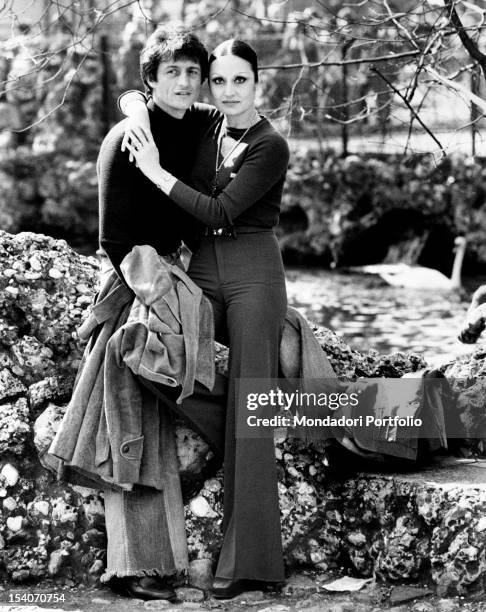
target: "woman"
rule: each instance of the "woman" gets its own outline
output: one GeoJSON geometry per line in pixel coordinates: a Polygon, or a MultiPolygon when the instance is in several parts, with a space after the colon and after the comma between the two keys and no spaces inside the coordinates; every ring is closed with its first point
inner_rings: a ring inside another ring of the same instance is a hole
{"type": "Polygon", "coordinates": [[[218,46],[210,56],[209,86],[215,105],[220,112],[203,135],[189,186],[178,180],[160,166],[158,152],[151,134],[144,130],[132,131],[127,146],[142,172],[180,207],[201,222],[205,228],[199,247],[191,259],[188,274],[203,290],[212,303],[215,319],[216,338],[229,345],[229,386],[226,421],[224,472],[224,498],[223,543],[216,572],[213,595],[223,598],[236,596],[249,586],[248,581],[281,582],[284,576],[274,445],[272,439],[237,439],[235,433],[236,413],[246,408],[236,402],[235,385],[238,378],[276,378],[278,374],[278,351],[287,305],[283,265],[274,229],[278,222],[281,199],[289,157],[287,142],[255,108],[255,93],[258,80],[257,58],[253,49],[243,41],[229,40],[218,46]]]}

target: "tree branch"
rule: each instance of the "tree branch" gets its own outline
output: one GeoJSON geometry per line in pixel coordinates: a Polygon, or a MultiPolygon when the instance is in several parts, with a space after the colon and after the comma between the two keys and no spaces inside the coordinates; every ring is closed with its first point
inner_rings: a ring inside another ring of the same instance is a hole
{"type": "Polygon", "coordinates": [[[407,99],[394,85],[394,84],[389,81],[386,76],[381,73],[376,67],[372,66],[371,70],[377,74],[381,79],[385,81],[390,88],[398,95],[407,106],[413,116],[423,128],[436,143],[441,151],[444,158],[447,154],[439,140],[435,136],[425,124],[407,99]]]}
{"type": "MultiPolygon", "coordinates": [[[[327,120],[331,121],[340,125],[350,125],[369,118],[380,113],[381,111],[390,106],[391,102],[392,101],[388,100],[382,105],[377,107],[371,111],[366,109],[356,115],[350,119],[346,120],[342,120],[334,117],[328,114],[323,115],[327,120]]],[[[352,101],[348,104],[350,105],[354,102],[352,101]]]]}
{"type": "Polygon", "coordinates": [[[486,101],[478,96],[472,92],[467,88],[456,82],[439,74],[436,70],[428,66],[423,69],[432,76],[438,81],[447,86],[450,87],[460,93],[468,102],[476,104],[481,110],[483,114],[486,114],[486,101]]]}
{"type": "Polygon", "coordinates": [[[282,70],[299,69],[303,67],[307,68],[311,68],[323,66],[339,66],[372,63],[387,61],[391,61],[397,59],[401,59],[405,57],[412,57],[421,54],[422,50],[411,50],[413,51],[404,52],[391,55],[372,57],[366,57],[340,61],[328,61],[326,60],[318,62],[292,64],[274,65],[263,66],[258,69],[261,70],[277,69],[282,70]]]}
{"type": "Polygon", "coordinates": [[[400,17],[406,15],[406,13],[402,13],[394,14],[393,13],[389,5],[387,0],[383,0],[383,3],[389,15],[386,21],[390,20],[394,23],[397,28],[397,30],[401,30],[409,41],[416,49],[420,50],[418,45],[410,33],[399,21],[400,17]]]}
{"type": "Polygon", "coordinates": [[[308,62],[307,53],[306,55],[305,46],[301,38],[298,42],[300,56],[303,61],[303,65],[300,70],[297,78],[294,82],[292,86],[289,101],[289,122],[287,134],[287,138],[291,138],[290,137],[292,126],[292,114],[293,102],[296,90],[298,85],[303,78],[305,71],[305,66],[308,62]]]}
{"type": "Polygon", "coordinates": [[[482,53],[473,39],[469,35],[464,27],[455,7],[455,0],[444,0],[444,5],[449,12],[449,18],[461,41],[464,47],[470,56],[478,62],[481,67],[484,76],[486,79],[486,55],[482,53]]]}
{"type": "Polygon", "coordinates": [[[9,131],[15,133],[20,133],[24,132],[41,123],[45,119],[57,111],[64,104],[70,87],[75,77],[78,73],[80,69],[89,55],[89,50],[82,58],[75,70],[74,69],[66,85],[61,101],[57,104],[41,117],[29,125],[23,128],[18,129],[2,130],[0,131],[9,131]]]}

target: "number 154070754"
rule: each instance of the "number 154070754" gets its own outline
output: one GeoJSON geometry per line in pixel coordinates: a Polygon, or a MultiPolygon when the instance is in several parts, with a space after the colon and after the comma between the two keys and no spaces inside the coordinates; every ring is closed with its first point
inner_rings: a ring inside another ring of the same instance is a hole
{"type": "Polygon", "coordinates": [[[56,603],[65,601],[65,593],[37,592],[14,591],[9,591],[7,598],[8,603],[20,603],[24,604],[37,603],[56,603]]]}

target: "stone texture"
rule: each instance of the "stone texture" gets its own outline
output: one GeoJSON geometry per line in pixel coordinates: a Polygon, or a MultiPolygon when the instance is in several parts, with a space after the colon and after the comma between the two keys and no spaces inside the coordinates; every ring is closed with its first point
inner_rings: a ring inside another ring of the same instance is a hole
{"type": "Polygon", "coordinates": [[[21,397],[16,402],[0,404],[0,456],[8,452],[21,455],[25,452],[25,446],[30,434],[29,411],[28,403],[26,398],[21,397]]]}
{"type": "Polygon", "coordinates": [[[437,601],[436,608],[438,612],[456,612],[460,609],[460,604],[456,601],[449,599],[441,599],[437,601]]]}
{"type": "Polygon", "coordinates": [[[4,484],[8,487],[12,487],[16,485],[19,479],[19,474],[17,469],[9,463],[5,463],[0,472],[0,476],[2,479],[4,484]]]}
{"type": "Polygon", "coordinates": [[[239,603],[245,605],[261,605],[269,600],[261,590],[252,590],[243,593],[232,599],[237,604],[239,603]]]}
{"type": "Polygon", "coordinates": [[[207,461],[212,455],[208,444],[204,441],[193,431],[187,427],[179,425],[176,430],[177,453],[180,470],[187,476],[200,474],[207,461]]]}
{"type": "Polygon", "coordinates": [[[211,508],[207,500],[202,496],[198,496],[190,501],[189,507],[191,511],[196,517],[205,518],[215,518],[217,515],[211,508]]]}
{"type": "Polygon", "coordinates": [[[0,372],[0,401],[7,399],[12,398],[21,394],[25,392],[25,386],[13,375],[11,371],[4,367],[0,372]]]}
{"type": "Polygon", "coordinates": [[[181,587],[183,588],[177,588],[176,591],[177,598],[182,601],[191,602],[199,602],[204,599],[204,595],[203,591],[197,588],[181,587]]]}
{"type": "Polygon", "coordinates": [[[207,590],[210,588],[213,580],[212,565],[212,559],[195,559],[189,563],[189,584],[200,589],[207,590]]]}
{"type": "Polygon", "coordinates": [[[293,575],[288,578],[284,587],[283,592],[286,595],[300,595],[312,593],[317,592],[319,588],[314,579],[302,574],[296,574],[298,575],[293,575]]]}
{"type": "Polygon", "coordinates": [[[390,603],[393,605],[404,603],[412,600],[417,598],[424,597],[432,593],[430,589],[417,587],[413,586],[401,586],[393,588],[390,594],[390,603]]]}
{"type": "Polygon", "coordinates": [[[46,404],[54,399],[65,401],[68,401],[72,390],[72,381],[70,378],[62,377],[48,377],[31,385],[28,390],[28,396],[31,407],[35,412],[45,407],[46,404]]]}
{"type": "Polygon", "coordinates": [[[411,612],[435,612],[435,608],[431,603],[425,602],[418,602],[412,605],[411,612]]]}
{"type": "MultiPolygon", "coordinates": [[[[60,484],[39,465],[36,452],[44,450],[51,441],[70,395],[82,348],[75,333],[96,290],[97,261],[75,254],[64,242],[26,232],[15,237],[0,231],[0,392],[0,512],[0,578],[21,582],[40,580],[50,575],[63,584],[80,581],[91,585],[97,581],[106,556],[102,500],[96,491],[60,484]],[[15,294],[2,290],[16,288],[15,294]]],[[[325,443],[280,438],[275,442],[285,556],[289,567],[305,564],[325,573],[344,567],[353,574],[366,577],[376,573],[385,580],[406,581],[428,577],[445,592],[463,592],[476,587],[486,573],[484,466],[472,463],[435,473],[421,471],[406,477],[378,474],[363,474],[331,482],[329,465],[332,460],[325,443]]],[[[192,570],[203,589],[220,546],[223,492],[221,470],[196,486],[193,478],[186,506],[186,521],[192,570]]],[[[328,330],[314,327],[314,332],[338,374],[345,376],[398,376],[424,367],[420,355],[357,353],[328,330]]],[[[209,456],[208,447],[189,429],[177,426],[178,458],[183,475],[198,476],[209,456]]],[[[486,369],[486,353],[449,366],[452,377],[465,379],[467,371],[477,375],[486,369]]],[[[217,346],[217,369],[224,372],[227,366],[227,349],[217,346]]],[[[483,417],[471,409],[467,421],[474,425],[483,417]]],[[[455,385],[460,394],[470,387],[455,385]]],[[[307,581],[308,592],[317,589],[307,581]]]]}
{"type": "Polygon", "coordinates": [[[165,600],[156,600],[143,602],[142,600],[135,600],[136,602],[142,604],[145,609],[150,610],[161,610],[172,609],[171,603],[165,600]]]}
{"type": "Polygon", "coordinates": [[[34,443],[39,453],[45,452],[49,447],[53,439],[62,420],[64,409],[51,403],[47,407],[39,416],[34,423],[33,432],[34,430],[34,443]]]}
{"type": "Polygon", "coordinates": [[[60,550],[53,551],[49,558],[48,572],[52,576],[59,574],[60,570],[69,556],[68,551],[62,549],[60,550]]]}

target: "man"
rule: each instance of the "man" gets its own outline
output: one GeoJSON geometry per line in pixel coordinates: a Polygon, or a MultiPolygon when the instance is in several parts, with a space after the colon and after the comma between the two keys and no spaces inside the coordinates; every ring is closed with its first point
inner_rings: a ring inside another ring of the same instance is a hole
{"type": "MultiPolygon", "coordinates": [[[[159,28],[151,35],[142,51],[140,61],[142,78],[152,97],[149,103],[150,123],[160,154],[161,162],[181,179],[187,179],[192,166],[201,127],[211,115],[211,108],[200,104],[196,109],[193,105],[199,95],[201,85],[207,76],[208,65],[206,49],[194,35],[175,30],[159,28]]],[[[175,253],[181,245],[182,238],[188,235],[188,229],[193,227],[193,217],[183,212],[130,162],[127,154],[120,149],[127,121],[120,121],[108,134],[103,141],[98,160],[100,219],[100,247],[108,257],[118,274],[124,280],[118,265],[135,244],[150,244],[162,255],[175,253]]]]}
{"type": "MultiPolygon", "coordinates": [[[[174,204],[130,162],[128,153],[120,150],[127,121],[120,121],[108,134],[102,144],[98,160],[101,254],[106,256],[120,278],[125,282],[119,265],[135,245],[152,245],[160,255],[177,257],[183,239],[189,242],[195,228],[195,220],[174,204]]],[[[140,63],[142,79],[151,96],[149,103],[150,124],[163,166],[180,179],[188,179],[201,131],[211,118],[214,109],[204,105],[193,106],[208,71],[207,51],[195,35],[183,31],[158,28],[150,37],[141,53],[140,63]]],[[[107,568],[102,580],[129,595],[146,599],[172,599],[175,592],[164,578],[174,573],[177,569],[171,555],[168,520],[164,508],[161,491],[141,486],[129,491],[106,490],[104,494],[108,545],[107,568]]],[[[207,392],[199,385],[195,396],[177,407],[169,388],[139,380],[151,392],[162,398],[165,404],[189,419],[193,427],[205,437],[217,454],[223,454],[225,384],[220,376],[212,393],[207,392]]]]}

